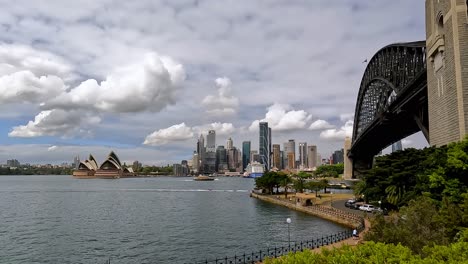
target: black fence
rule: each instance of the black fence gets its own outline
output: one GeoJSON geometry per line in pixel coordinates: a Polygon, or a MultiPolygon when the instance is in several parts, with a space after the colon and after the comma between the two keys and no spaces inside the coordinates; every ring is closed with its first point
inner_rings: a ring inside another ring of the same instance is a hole
{"type": "MultiPolygon", "coordinates": [[[[288,245],[279,247],[269,248],[255,252],[247,254],[246,253],[229,257],[219,258],[213,259],[209,259],[192,262],[190,263],[197,264],[253,264],[263,260],[267,258],[274,258],[286,255],[291,252],[301,252],[306,249],[312,249],[319,248],[323,246],[335,243],[352,237],[352,230],[346,230],[335,234],[307,241],[292,242],[288,245]]],[[[364,227],[363,221],[362,224],[357,228],[360,232],[364,227]]]]}

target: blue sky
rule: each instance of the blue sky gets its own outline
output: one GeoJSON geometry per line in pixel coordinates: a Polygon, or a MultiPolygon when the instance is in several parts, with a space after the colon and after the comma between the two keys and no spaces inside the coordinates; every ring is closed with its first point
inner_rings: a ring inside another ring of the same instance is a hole
{"type": "MultiPolygon", "coordinates": [[[[235,146],[240,147],[243,140],[251,140],[254,149],[258,147],[258,121],[268,121],[273,129],[273,142],[280,144],[290,139],[318,146],[319,153],[326,157],[343,146],[344,137],[351,133],[354,109],[360,81],[366,66],[363,62],[388,43],[424,40],[424,0],[391,0],[363,1],[354,0],[268,1],[201,0],[155,1],[17,1],[1,1],[0,20],[0,155],[0,165],[13,157],[24,163],[59,163],[72,161],[75,155],[86,156],[92,152],[100,161],[111,150],[115,150],[123,161],[139,160],[145,164],[167,164],[191,158],[199,134],[214,128],[217,132],[217,144],[225,144],[227,138],[232,136],[235,146]]],[[[405,147],[421,147],[427,144],[419,133],[403,141],[405,147]]]]}

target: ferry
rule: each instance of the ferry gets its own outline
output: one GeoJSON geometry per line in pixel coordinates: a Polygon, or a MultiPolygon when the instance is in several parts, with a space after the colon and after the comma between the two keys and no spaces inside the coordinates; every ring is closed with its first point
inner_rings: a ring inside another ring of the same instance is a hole
{"type": "Polygon", "coordinates": [[[264,165],[257,162],[252,162],[254,163],[249,163],[246,168],[246,172],[244,175],[244,177],[249,178],[257,178],[263,176],[264,172],[264,165]]]}

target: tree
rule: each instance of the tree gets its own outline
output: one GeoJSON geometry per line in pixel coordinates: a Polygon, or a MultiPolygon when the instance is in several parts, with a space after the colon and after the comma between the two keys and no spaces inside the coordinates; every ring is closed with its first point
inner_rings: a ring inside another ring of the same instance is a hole
{"type": "Polygon", "coordinates": [[[289,185],[291,182],[292,184],[292,179],[287,175],[282,175],[280,181],[280,186],[284,188],[285,199],[286,198],[287,198],[288,191],[289,185]]]}
{"type": "Polygon", "coordinates": [[[306,179],[310,178],[311,176],[311,174],[304,172],[299,172],[294,176],[295,178],[294,183],[294,187],[296,191],[296,192],[303,193],[306,179]]]}

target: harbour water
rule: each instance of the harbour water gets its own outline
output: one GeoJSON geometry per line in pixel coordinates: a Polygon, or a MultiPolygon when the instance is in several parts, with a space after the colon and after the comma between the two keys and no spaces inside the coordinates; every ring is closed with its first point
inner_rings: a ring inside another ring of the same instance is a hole
{"type": "Polygon", "coordinates": [[[254,187],[254,179],[221,177],[209,182],[194,181],[189,178],[162,177],[108,180],[92,179],[75,179],[70,176],[0,176],[0,263],[106,263],[110,259],[111,263],[181,263],[245,253],[288,243],[288,227],[285,220],[291,218],[290,231],[291,241],[307,240],[342,231],[345,227],[298,212],[250,198],[249,191],[254,187]]]}

